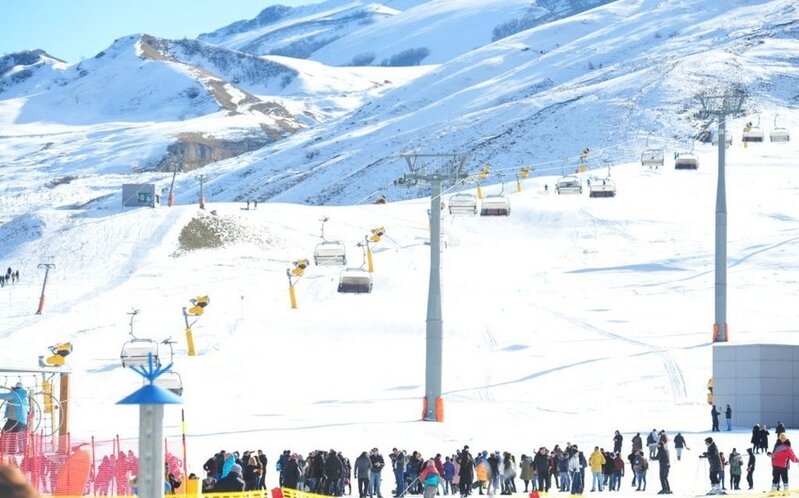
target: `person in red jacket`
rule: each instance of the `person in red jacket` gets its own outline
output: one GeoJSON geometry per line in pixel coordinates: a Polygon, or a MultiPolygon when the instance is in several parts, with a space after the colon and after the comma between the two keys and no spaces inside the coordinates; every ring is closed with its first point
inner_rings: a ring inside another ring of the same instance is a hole
{"type": "Polygon", "coordinates": [[[772,459],[772,472],[773,476],[772,487],[772,491],[779,491],[780,480],[782,480],[784,490],[788,490],[788,461],[799,462],[799,458],[797,458],[792,450],[790,442],[785,433],[781,433],[778,438],[778,442],[774,449],[773,453],[769,453],[772,459]]]}
{"type": "Polygon", "coordinates": [[[439,483],[441,482],[441,476],[436,468],[434,460],[430,458],[418,478],[420,483],[422,483],[424,487],[424,498],[434,498],[437,492],[439,483]]]}

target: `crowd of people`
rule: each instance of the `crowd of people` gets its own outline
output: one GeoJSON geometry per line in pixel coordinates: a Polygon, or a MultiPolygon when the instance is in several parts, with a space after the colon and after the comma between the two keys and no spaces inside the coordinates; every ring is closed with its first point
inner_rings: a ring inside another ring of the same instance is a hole
{"type": "Polygon", "coordinates": [[[202,493],[221,492],[233,492],[266,490],[265,478],[268,460],[267,456],[260,449],[256,451],[232,452],[220,451],[208,459],[202,467],[207,476],[201,482],[202,493]]]}
{"type": "MultiPolygon", "coordinates": [[[[612,450],[597,446],[585,453],[575,444],[554,445],[551,449],[543,446],[533,453],[516,456],[509,452],[483,450],[473,453],[467,445],[449,455],[422,456],[418,451],[410,452],[394,448],[385,460],[377,448],[361,453],[351,466],[349,459],[336,450],[311,452],[308,457],[285,450],[277,463],[281,486],[331,496],[340,496],[352,493],[351,478],[357,481],[358,498],[382,498],[381,482],[385,466],[391,465],[393,496],[420,495],[429,498],[436,495],[508,495],[518,493],[558,491],[578,495],[588,492],[620,491],[625,482],[638,491],[646,491],[650,468],[656,469],[655,482],[659,484],[658,494],[672,494],[669,475],[672,462],[671,445],[677,461],[682,460],[689,444],[680,432],[671,439],[666,432],[653,429],[645,437],[638,433],[631,438],[630,452],[625,455],[622,451],[624,438],[618,430],[614,433],[612,450]]],[[[722,494],[728,489],[739,490],[744,474],[749,490],[754,488],[755,453],[762,450],[762,427],[753,428],[752,446],[741,453],[735,447],[726,456],[709,436],[705,439],[706,451],[699,456],[709,462],[710,494],[722,494]]],[[[773,474],[772,489],[787,489],[787,469],[789,461],[796,461],[783,426],[778,424],[778,440],[773,449],[766,452],[771,459],[773,474]]],[[[243,479],[236,489],[245,489],[243,479]]]]}
{"type": "Polygon", "coordinates": [[[0,287],[4,287],[6,285],[16,284],[19,280],[20,276],[19,275],[19,270],[12,270],[12,268],[8,267],[6,273],[0,273],[0,287]]]}
{"type": "MultiPolygon", "coordinates": [[[[283,451],[275,463],[280,486],[328,496],[353,495],[353,480],[357,482],[358,498],[383,498],[382,481],[384,472],[392,482],[392,492],[388,496],[422,495],[426,498],[433,498],[437,495],[500,495],[559,492],[580,495],[586,492],[619,492],[627,483],[636,491],[647,491],[650,470],[657,470],[658,494],[672,494],[669,476],[672,460],[670,447],[673,445],[676,461],[682,460],[689,444],[680,432],[672,438],[665,432],[654,429],[644,436],[638,432],[630,439],[629,453],[623,452],[624,436],[617,430],[612,437],[612,449],[598,446],[587,452],[569,442],[549,448],[542,446],[530,454],[515,455],[507,451],[472,451],[468,445],[446,456],[439,453],[428,456],[395,448],[384,458],[377,448],[362,452],[353,462],[339,450],[311,451],[306,457],[288,450],[283,451]]],[[[754,488],[755,453],[765,453],[772,461],[772,490],[788,489],[788,469],[791,462],[799,462],[793,451],[783,424],[779,423],[776,429],[777,440],[770,452],[768,446],[768,429],[755,425],[752,431],[751,445],[742,453],[735,448],[725,455],[711,436],[704,439],[706,450],[698,456],[706,461],[711,488],[708,494],[723,494],[726,489],[739,490],[744,474],[749,491],[754,488]]],[[[265,490],[268,459],[263,450],[238,452],[221,451],[209,458],[203,466],[206,476],[200,483],[202,493],[254,491],[265,490]]],[[[96,495],[135,493],[138,462],[134,452],[104,456],[91,477],[96,495]]],[[[182,485],[182,462],[170,454],[165,462],[164,483],[167,493],[175,493],[182,485]]],[[[187,479],[197,479],[192,473],[187,479]]]]}

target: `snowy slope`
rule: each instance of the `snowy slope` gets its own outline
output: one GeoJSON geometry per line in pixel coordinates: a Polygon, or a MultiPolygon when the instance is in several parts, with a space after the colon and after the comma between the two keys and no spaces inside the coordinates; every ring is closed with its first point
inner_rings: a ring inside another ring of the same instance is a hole
{"type": "Polygon", "coordinates": [[[329,43],[363,27],[395,15],[398,11],[377,3],[346,0],[330,0],[326,2],[293,8],[280,5],[268,7],[252,20],[236,22],[211,33],[201,34],[198,38],[203,41],[224,47],[260,55],[281,55],[302,58],[306,58],[315,51],[329,43]]]}
{"type": "Polygon", "coordinates": [[[0,56],[0,94],[4,94],[2,98],[7,98],[13,88],[15,95],[29,91],[31,87],[35,87],[37,83],[54,78],[58,71],[65,69],[68,65],[63,61],[52,56],[41,50],[32,50],[0,56]]]}
{"type": "MultiPolygon", "coordinates": [[[[510,218],[444,217],[443,280],[446,424],[418,423],[424,379],[424,321],[429,249],[425,199],[374,206],[318,207],[268,203],[246,212],[240,204],[211,204],[212,210],[239,227],[239,243],[175,256],[180,229],[197,213],[195,206],[120,211],[118,193],[106,208],[39,209],[0,228],[0,259],[22,272],[22,284],[0,289],[0,332],[3,362],[26,366],[55,341],[73,340],[73,436],[134,436],[137,410],[113,404],[139,385],[135,375],[120,368],[118,354],[127,336],[127,310],[141,309],[135,330],[142,336],[178,339],[175,368],[184,376],[190,471],[197,472],[208,455],[221,449],[265,448],[272,462],[281,449],[337,448],[352,456],[366,448],[400,446],[432,455],[469,444],[476,449],[507,449],[518,454],[569,440],[585,448],[609,444],[614,428],[630,435],[656,427],[685,434],[694,453],[672,465],[672,486],[679,497],[701,493],[706,477],[696,457],[709,422],[704,385],[710,374],[713,273],[714,150],[699,146],[699,171],[650,171],[632,163],[612,169],[620,194],[612,199],[545,195],[542,186],[556,181],[552,176],[524,180],[522,192],[509,196],[514,210],[510,218]],[[373,226],[386,226],[386,238],[375,246],[374,292],[367,296],[336,294],[337,269],[310,267],[297,286],[298,310],[289,310],[285,271],[291,259],[312,256],[321,216],[328,215],[327,237],[346,242],[351,266],[361,265],[356,244],[373,226]],[[207,293],[212,301],[194,332],[200,356],[186,358],[180,309],[191,297],[207,293]],[[45,314],[34,317],[41,275],[34,265],[53,260],[45,314]]],[[[796,342],[794,305],[797,298],[799,223],[794,204],[799,187],[792,159],[799,151],[796,141],[786,144],[734,145],[729,152],[729,318],[733,342],[796,342]]],[[[719,435],[723,450],[747,447],[749,429],[740,426],[735,433],[719,435]]],[[[178,435],[179,411],[169,408],[166,420],[168,436],[178,435]]],[[[757,489],[765,489],[769,465],[763,460],[757,470],[757,489]]],[[[3,212],[22,200],[6,194],[0,200],[3,212]]],[[[60,185],[65,196],[80,195],[81,185],[60,185]]],[[[797,131],[799,119],[784,123],[797,131]]],[[[277,479],[270,468],[269,485],[277,479]]]]}
{"type": "Polygon", "coordinates": [[[480,0],[433,0],[422,3],[397,15],[341,38],[316,51],[311,57],[330,65],[362,65],[367,64],[401,66],[444,63],[460,55],[485,45],[493,41],[542,24],[566,17],[605,3],[610,0],[583,0],[579,1],[553,0],[498,0],[487,2],[480,0]]]}
{"type": "Polygon", "coordinates": [[[620,1],[506,38],[457,58],[339,120],[331,122],[236,161],[214,165],[211,183],[221,199],[254,197],[311,203],[354,202],[382,189],[393,199],[410,195],[391,184],[406,169],[398,154],[409,152],[467,152],[475,168],[483,164],[514,171],[525,164],[533,164],[541,172],[575,168],[577,153],[585,146],[595,149],[591,167],[602,167],[603,160],[618,161],[636,158],[650,134],[653,142],[689,151],[693,136],[709,124],[695,117],[700,105],[696,98],[700,92],[744,84],[750,93],[746,112],[794,113],[798,74],[793,56],[799,49],[795,24],[799,18],[796,6],[788,0],[737,2],[732,6],[698,0],[620,1]],[[243,185],[237,178],[244,173],[250,181],[243,185]]]}

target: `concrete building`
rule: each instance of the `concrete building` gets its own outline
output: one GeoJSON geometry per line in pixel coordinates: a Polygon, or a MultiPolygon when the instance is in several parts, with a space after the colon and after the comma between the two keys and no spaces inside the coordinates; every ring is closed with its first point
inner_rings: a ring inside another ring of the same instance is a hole
{"type": "Polygon", "coordinates": [[[152,183],[144,184],[123,184],[122,193],[122,203],[123,207],[155,207],[160,204],[160,194],[156,193],[156,185],[152,183]]]}
{"type": "Polygon", "coordinates": [[[713,345],[713,387],[714,403],[720,412],[721,429],[725,430],[724,410],[727,404],[731,405],[733,427],[750,428],[755,424],[765,424],[769,427],[774,427],[779,420],[789,427],[799,427],[799,346],[774,344],[750,344],[746,345],[717,344],[713,345]]]}

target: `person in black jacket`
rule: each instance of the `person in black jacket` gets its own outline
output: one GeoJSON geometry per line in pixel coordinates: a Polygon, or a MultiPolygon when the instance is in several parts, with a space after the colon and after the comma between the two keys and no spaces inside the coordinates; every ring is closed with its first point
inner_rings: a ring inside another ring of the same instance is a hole
{"type": "Polygon", "coordinates": [[[719,473],[721,469],[721,462],[719,453],[715,443],[711,437],[705,438],[705,443],[707,447],[707,451],[700,456],[700,458],[707,458],[709,466],[709,474],[711,485],[711,489],[708,494],[721,494],[721,488],[719,478],[719,473]]]}
{"type": "Polygon", "coordinates": [[[551,461],[548,455],[548,451],[545,447],[541,447],[533,460],[533,466],[535,467],[538,479],[538,491],[543,492],[548,492],[551,485],[550,474],[549,470],[551,465],[551,461]]]}
{"type": "Polygon", "coordinates": [[[458,462],[460,466],[459,473],[460,480],[459,483],[460,495],[463,497],[468,496],[471,492],[472,485],[474,481],[474,459],[469,451],[469,447],[465,446],[460,455],[458,462]]]}
{"type": "Polygon", "coordinates": [[[684,449],[689,450],[689,449],[685,440],[681,433],[678,432],[674,439],[675,450],[678,461],[681,460],[681,454],[684,449]]]}
{"type": "Polygon", "coordinates": [[[245,484],[241,477],[242,471],[241,466],[235,463],[226,477],[218,482],[214,490],[215,493],[228,492],[243,492],[244,490],[245,484]]]}
{"type": "Polygon", "coordinates": [[[748,457],[747,468],[746,466],[747,471],[746,478],[748,485],[748,489],[751,490],[753,489],[753,473],[755,469],[756,459],[751,448],[747,449],[748,457]]]}
{"type": "Polygon", "coordinates": [[[760,453],[760,427],[756,424],[753,425],[751,440],[750,440],[754,453],[760,453]]]}
{"type": "Polygon", "coordinates": [[[327,456],[324,466],[324,476],[327,483],[326,494],[330,496],[339,496],[338,482],[341,478],[343,473],[343,465],[335,450],[331,449],[327,456]]]}
{"type": "Polygon", "coordinates": [[[267,468],[268,460],[265,454],[259,449],[257,452],[257,457],[260,463],[262,471],[259,481],[257,489],[262,490],[266,489],[265,479],[267,468]]]}
{"type": "Polygon", "coordinates": [[[301,472],[299,468],[297,454],[291,454],[282,469],[283,477],[283,487],[297,490],[301,472]]]}
{"type": "Polygon", "coordinates": [[[614,448],[613,452],[619,454],[621,454],[622,449],[623,437],[618,430],[616,430],[613,439],[614,444],[614,448]]]}
{"type": "Polygon", "coordinates": [[[659,475],[662,489],[657,494],[672,494],[668,478],[670,467],[670,460],[668,450],[663,442],[658,442],[656,458],[659,462],[659,475]]]}
{"type": "Polygon", "coordinates": [[[720,430],[719,427],[719,417],[720,413],[714,404],[711,411],[712,421],[712,432],[717,432],[720,430]]]}
{"type": "Polygon", "coordinates": [[[726,405],[725,414],[725,419],[727,427],[728,432],[732,430],[732,410],[729,404],[726,405]]]}
{"type": "Polygon", "coordinates": [[[784,424],[780,421],[778,421],[775,432],[778,438],[780,434],[786,432],[784,424]]]}
{"type": "Polygon", "coordinates": [[[641,436],[639,431],[632,439],[632,451],[633,453],[638,450],[642,450],[643,445],[641,436]]]}

